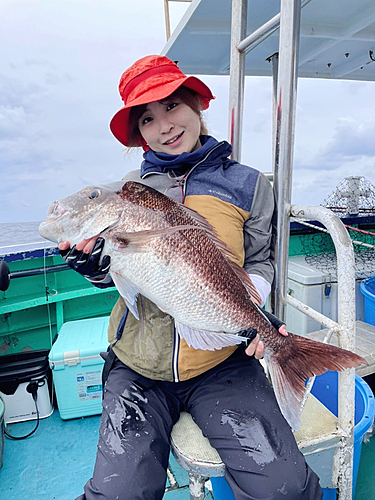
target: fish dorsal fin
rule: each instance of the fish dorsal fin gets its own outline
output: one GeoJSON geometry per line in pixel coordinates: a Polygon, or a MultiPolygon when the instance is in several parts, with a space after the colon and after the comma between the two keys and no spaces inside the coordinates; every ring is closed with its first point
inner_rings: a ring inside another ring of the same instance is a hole
{"type": "Polygon", "coordinates": [[[228,259],[228,262],[234,272],[241,281],[250,296],[252,301],[257,305],[261,303],[261,299],[250,277],[246,271],[234,262],[228,259]]]}
{"type": "Polygon", "coordinates": [[[243,284],[251,298],[251,300],[257,304],[261,304],[261,299],[255,287],[246,271],[231,259],[235,256],[231,249],[220,239],[216,231],[210,223],[202,216],[197,212],[189,207],[181,205],[188,215],[194,219],[194,221],[198,222],[200,226],[213,243],[217,246],[228,262],[233,271],[243,284]]]}
{"type": "Polygon", "coordinates": [[[199,224],[199,228],[203,230],[207,236],[219,249],[224,256],[231,258],[236,257],[232,251],[219,237],[216,231],[213,226],[209,223],[205,217],[201,215],[193,209],[183,204],[179,204],[189,217],[199,224]]]}
{"type": "Polygon", "coordinates": [[[117,251],[130,252],[143,252],[147,250],[147,245],[152,242],[155,238],[169,235],[181,231],[193,229],[203,230],[207,236],[218,248],[225,257],[234,257],[233,253],[225,243],[220,240],[214,228],[205,219],[192,209],[180,204],[180,205],[190,216],[193,219],[192,224],[184,224],[157,229],[143,230],[132,232],[118,232],[113,235],[114,245],[117,251]]]}
{"type": "Polygon", "coordinates": [[[176,330],[180,337],[184,339],[189,346],[195,349],[208,350],[218,350],[222,348],[239,344],[247,340],[246,338],[237,335],[221,332],[212,332],[194,329],[175,320],[175,324],[176,330]]]}
{"type": "MultiPolygon", "coordinates": [[[[206,219],[206,218],[193,209],[170,198],[151,187],[141,183],[132,181],[124,182],[121,190],[116,193],[122,198],[130,201],[139,207],[160,211],[169,225],[168,229],[169,233],[164,229],[141,231],[135,233],[117,234],[118,239],[135,243],[136,251],[142,251],[143,247],[155,237],[184,229],[202,229],[208,237],[226,257],[233,258],[234,254],[226,244],[221,241],[212,225],[206,219]],[[191,225],[193,227],[186,227],[191,225]]],[[[121,244],[121,250],[124,251],[126,246],[129,251],[133,251],[132,246],[121,244]]]]}
{"type": "Polygon", "coordinates": [[[129,281],[124,278],[116,272],[111,271],[111,277],[116,287],[120,294],[123,298],[129,310],[134,316],[139,321],[139,316],[137,308],[137,297],[139,292],[135,286],[129,281]]]}

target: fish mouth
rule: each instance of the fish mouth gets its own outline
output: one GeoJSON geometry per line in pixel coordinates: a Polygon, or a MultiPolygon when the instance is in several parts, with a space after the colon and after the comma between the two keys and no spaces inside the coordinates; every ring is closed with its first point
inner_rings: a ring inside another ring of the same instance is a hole
{"type": "Polygon", "coordinates": [[[46,220],[45,222],[53,222],[65,216],[70,213],[67,209],[66,209],[57,203],[59,202],[53,202],[48,208],[46,220]]]}
{"type": "Polygon", "coordinates": [[[169,140],[162,144],[167,146],[172,144],[178,140],[184,133],[185,132],[181,132],[181,133],[173,137],[169,140]]]}

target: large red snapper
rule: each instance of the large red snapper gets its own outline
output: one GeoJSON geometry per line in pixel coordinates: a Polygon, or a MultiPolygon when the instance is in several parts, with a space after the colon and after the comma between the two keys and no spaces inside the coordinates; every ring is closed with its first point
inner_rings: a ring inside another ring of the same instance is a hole
{"type": "Polygon", "coordinates": [[[105,240],[103,253],[111,256],[110,273],[115,284],[132,313],[138,318],[136,303],[139,293],[150,299],[162,310],[174,317],[177,333],[196,349],[219,349],[225,346],[237,344],[245,340],[236,334],[251,327],[257,329],[264,343],[266,360],[280,409],[294,430],[299,426],[306,379],[330,370],[341,370],[357,366],[366,362],[363,358],[349,351],[291,334],[285,337],[279,334],[253,302],[258,300],[258,296],[246,272],[230,260],[230,250],[220,241],[207,221],[194,211],[176,202],[151,188],[136,182],[120,182],[109,185],[86,188],[51,205],[45,222],[40,225],[39,232],[45,238],[57,243],[67,240],[73,245],[84,239],[100,234],[105,240]]]}

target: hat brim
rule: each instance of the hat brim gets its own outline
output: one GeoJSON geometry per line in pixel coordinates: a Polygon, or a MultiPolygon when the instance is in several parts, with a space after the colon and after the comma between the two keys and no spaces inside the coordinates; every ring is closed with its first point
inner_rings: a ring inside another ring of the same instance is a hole
{"type": "MultiPolygon", "coordinates": [[[[110,123],[110,129],[115,137],[125,146],[129,146],[129,121],[130,109],[135,106],[146,104],[164,99],[170,95],[180,87],[184,86],[193,90],[198,94],[201,99],[203,110],[207,109],[211,100],[215,98],[208,86],[196,77],[188,77],[184,77],[162,85],[145,92],[138,98],[130,101],[114,115],[110,123]]],[[[144,147],[145,143],[141,135],[139,139],[139,144],[133,144],[130,146],[140,146],[144,147]]]]}

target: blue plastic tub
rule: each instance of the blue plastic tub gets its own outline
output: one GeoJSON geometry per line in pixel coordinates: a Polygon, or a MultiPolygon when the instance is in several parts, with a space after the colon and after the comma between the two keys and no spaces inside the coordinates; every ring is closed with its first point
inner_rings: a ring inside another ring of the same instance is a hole
{"type": "MultiPolygon", "coordinates": [[[[366,382],[356,374],[355,387],[355,413],[354,446],[353,481],[353,492],[355,491],[360,459],[363,437],[372,424],[374,419],[375,405],[374,397],[370,388],[366,382]]],[[[337,397],[338,391],[338,372],[328,372],[316,378],[311,392],[320,401],[334,414],[338,416],[338,401],[337,397]]],[[[219,477],[215,478],[211,478],[214,500],[234,500],[233,494],[224,477],[219,477]]],[[[323,500],[336,500],[337,490],[324,488],[323,491],[323,500]]]]}
{"type": "Polygon", "coordinates": [[[361,292],[364,296],[365,306],[365,322],[375,326],[375,277],[372,277],[361,281],[360,288],[361,292]]]}
{"type": "Polygon", "coordinates": [[[3,465],[4,445],[4,425],[5,427],[4,420],[4,413],[5,409],[3,401],[0,396],[0,469],[1,469],[3,465]]]}

